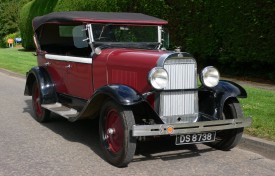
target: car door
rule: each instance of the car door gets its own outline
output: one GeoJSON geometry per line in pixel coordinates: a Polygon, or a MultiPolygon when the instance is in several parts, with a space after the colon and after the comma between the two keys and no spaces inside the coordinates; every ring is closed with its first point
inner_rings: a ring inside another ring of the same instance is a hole
{"type": "Polygon", "coordinates": [[[84,99],[89,99],[92,95],[93,91],[92,78],[92,66],[91,49],[87,42],[85,40],[87,37],[85,31],[83,30],[84,26],[75,26],[72,30],[73,45],[73,49],[67,52],[67,56],[64,57],[64,60],[66,60],[65,71],[66,74],[65,85],[68,95],[79,98],[84,99]]]}
{"type": "Polygon", "coordinates": [[[67,90],[68,95],[79,98],[84,99],[89,99],[92,95],[93,91],[92,82],[92,58],[72,57],[69,58],[74,60],[67,62],[65,67],[66,69],[66,73],[65,86],[67,90]]]}

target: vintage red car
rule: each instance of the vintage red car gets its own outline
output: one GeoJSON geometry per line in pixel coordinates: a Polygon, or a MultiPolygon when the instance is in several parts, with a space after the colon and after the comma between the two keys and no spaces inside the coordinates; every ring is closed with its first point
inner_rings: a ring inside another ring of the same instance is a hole
{"type": "Polygon", "coordinates": [[[32,96],[32,102],[35,118],[39,122],[44,122],[48,120],[51,113],[59,114],[72,122],[88,118],[92,119],[99,118],[99,129],[100,141],[106,160],[117,167],[126,166],[132,159],[135,153],[137,140],[158,138],[163,136],[173,138],[176,145],[196,143],[206,143],[215,148],[223,150],[228,150],[236,146],[241,139],[244,127],[251,125],[251,118],[244,118],[238,99],[247,97],[246,91],[239,85],[232,82],[219,80],[220,76],[218,70],[211,66],[206,67],[198,73],[196,61],[191,54],[184,52],[169,51],[165,49],[165,45],[163,25],[167,24],[167,21],[143,14],[135,13],[81,12],[57,12],[34,18],[33,24],[38,66],[31,69],[27,74],[25,95],[32,96]],[[197,82],[198,77],[200,78],[201,86],[197,82]]]}

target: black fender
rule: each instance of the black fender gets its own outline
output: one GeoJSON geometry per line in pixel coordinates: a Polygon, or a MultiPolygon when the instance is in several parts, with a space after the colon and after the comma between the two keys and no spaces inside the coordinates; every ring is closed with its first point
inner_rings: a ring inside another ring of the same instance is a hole
{"type": "MultiPolygon", "coordinates": [[[[116,85],[112,84],[114,85],[107,85],[102,87],[95,91],[94,95],[89,99],[86,105],[83,109],[79,116],[79,119],[91,118],[95,118],[98,117],[101,108],[103,104],[107,99],[111,99],[115,101],[117,103],[123,106],[125,106],[131,109],[134,113],[136,112],[139,114],[144,114],[148,117],[153,118],[158,123],[163,123],[160,119],[157,114],[150,105],[147,101],[142,95],[132,88],[128,86],[124,85],[116,85]]],[[[135,118],[138,123],[138,120],[136,116],[135,118]]]]}
{"type": "Polygon", "coordinates": [[[115,101],[119,104],[125,106],[129,106],[137,104],[145,100],[141,97],[143,96],[130,87],[125,85],[118,85],[112,84],[114,85],[107,85],[100,88],[96,90],[92,97],[89,99],[81,114],[80,113],[81,118],[90,118],[100,111],[101,107],[105,101],[105,100],[110,99],[114,100],[115,101]]]}
{"type": "Polygon", "coordinates": [[[222,117],[223,107],[225,102],[230,98],[246,98],[247,94],[244,88],[241,86],[233,82],[229,81],[221,80],[218,85],[212,88],[201,87],[198,92],[199,98],[199,112],[203,114],[209,115],[209,116],[214,118],[215,119],[221,119],[222,117]]]}
{"type": "Polygon", "coordinates": [[[54,83],[52,82],[51,78],[45,68],[41,67],[33,67],[28,73],[27,71],[26,79],[26,83],[25,88],[24,95],[28,95],[31,96],[32,94],[32,85],[36,80],[39,85],[40,89],[41,99],[40,97],[41,104],[48,104],[57,102],[57,97],[54,83]]]}
{"type": "Polygon", "coordinates": [[[109,97],[110,97],[118,103],[125,106],[133,105],[138,103],[144,100],[141,94],[140,94],[132,88],[128,86],[124,85],[109,85],[102,87],[95,92],[95,96],[100,95],[106,95],[109,97]]]}

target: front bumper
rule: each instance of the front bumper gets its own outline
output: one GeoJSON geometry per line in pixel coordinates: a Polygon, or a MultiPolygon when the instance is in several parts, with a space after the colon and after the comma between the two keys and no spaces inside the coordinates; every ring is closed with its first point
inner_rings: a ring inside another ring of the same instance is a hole
{"type": "Polygon", "coordinates": [[[134,125],[133,128],[133,136],[149,136],[170,135],[178,135],[183,134],[198,133],[223,130],[239,128],[251,126],[252,122],[252,118],[248,118],[234,119],[224,120],[204,121],[200,122],[188,123],[167,124],[145,125],[134,125]]]}

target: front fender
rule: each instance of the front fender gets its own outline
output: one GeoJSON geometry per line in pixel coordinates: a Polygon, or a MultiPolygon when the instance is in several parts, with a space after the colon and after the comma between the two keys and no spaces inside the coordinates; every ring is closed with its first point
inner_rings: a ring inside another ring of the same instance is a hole
{"type": "Polygon", "coordinates": [[[233,82],[229,81],[221,80],[218,85],[213,88],[209,88],[201,87],[199,90],[199,112],[205,114],[206,114],[216,119],[222,119],[222,114],[224,103],[230,98],[246,98],[247,94],[244,88],[241,86],[233,82]]]}
{"type": "Polygon", "coordinates": [[[55,86],[52,81],[49,75],[46,70],[42,67],[33,67],[27,74],[26,79],[26,83],[25,88],[24,95],[28,95],[31,96],[32,94],[32,85],[36,80],[40,88],[41,100],[40,98],[41,104],[47,104],[54,103],[57,101],[57,97],[55,89],[55,86]]]}
{"type": "Polygon", "coordinates": [[[221,80],[217,86],[213,88],[215,91],[220,93],[224,92],[229,95],[228,96],[232,97],[247,98],[247,93],[245,89],[241,86],[233,82],[225,80],[221,80]]]}
{"type": "Polygon", "coordinates": [[[138,103],[142,101],[143,100],[142,95],[130,87],[123,85],[108,85],[103,87],[102,87],[95,92],[95,96],[100,95],[105,95],[112,98],[113,99],[119,103],[119,104],[128,106],[129,105],[133,105],[138,103]]]}
{"type": "Polygon", "coordinates": [[[141,102],[144,100],[142,96],[138,92],[131,88],[127,86],[123,85],[116,85],[112,84],[114,85],[107,85],[102,87],[95,91],[94,95],[89,99],[86,105],[80,115],[80,118],[91,118],[96,116],[99,112],[103,104],[107,99],[111,99],[124,106],[128,106],[135,105],[141,102]]]}

